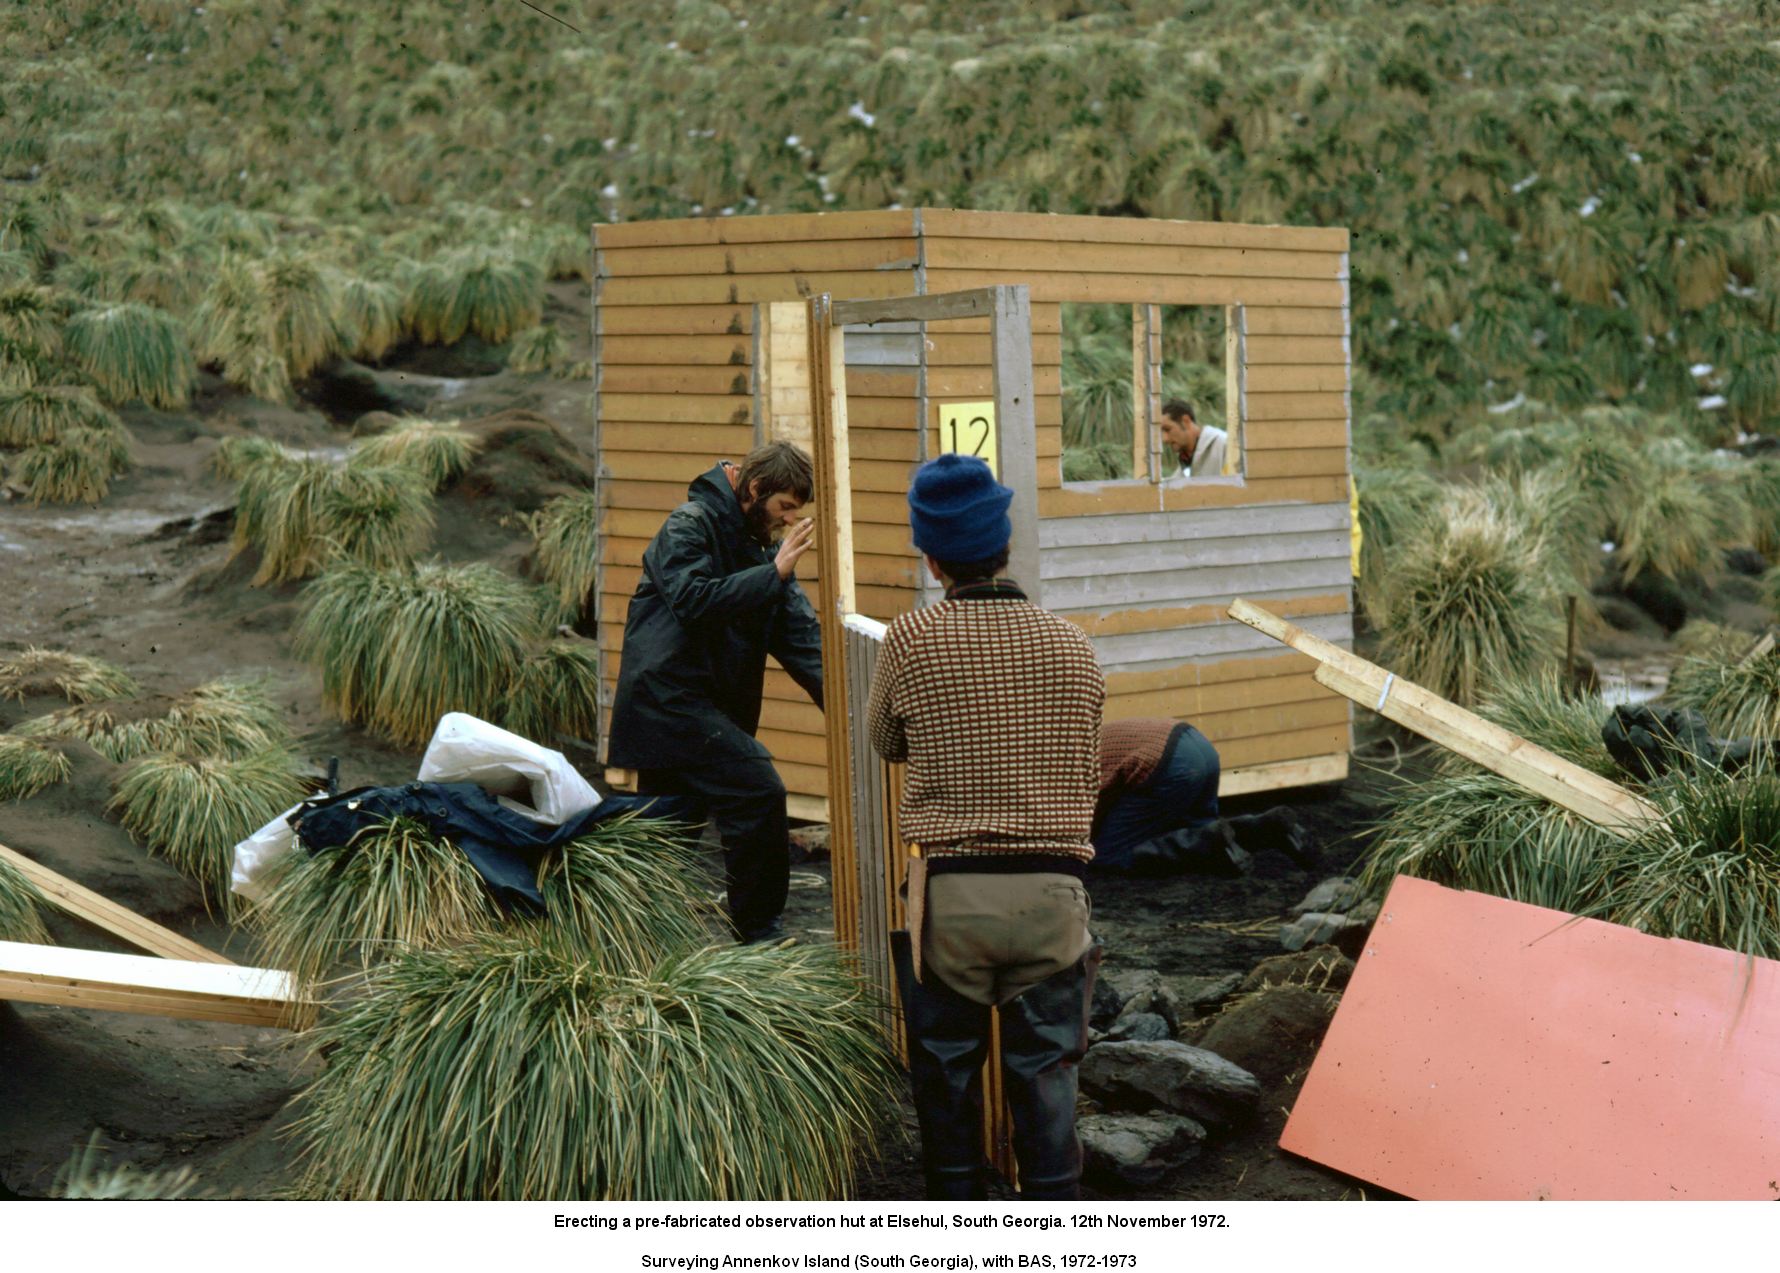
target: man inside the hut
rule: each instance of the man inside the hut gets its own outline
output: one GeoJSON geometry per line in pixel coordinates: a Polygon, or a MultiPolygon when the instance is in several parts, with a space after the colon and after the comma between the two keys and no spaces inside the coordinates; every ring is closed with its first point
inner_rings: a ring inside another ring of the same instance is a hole
{"type": "Polygon", "coordinates": [[[1228,437],[1224,430],[1197,422],[1191,406],[1185,399],[1171,398],[1162,404],[1161,439],[1175,452],[1180,463],[1182,475],[1195,477],[1224,475],[1228,437]]]}
{"type": "Polygon", "coordinates": [[[872,746],[883,758],[907,762],[899,825],[912,850],[908,888],[909,932],[897,960],[929,1199],[982,1200],[988,1183],[982,1153],[982,1064],[990,1049],[991,1006],[999,1006],[1001,1054],[1022,1196],[1040,1201],[1077,1198],[1082,1155],[1075,1128],[1077,1065],[1087,1046],[1088,1008],[1099,951],[1089,932],[1089,899],[1083,882],[1099,768],[1099,735],[1106,687],[1091,644],[1081,629],[1031,603],[1006,572],[1012,495],[981,460],[947,453],[918,469],[908,496],[914,544],[947,591],[939,604],[895,618],[888,626],[868,702],[872,746]]]}
{"type": "Polygon", "coordinates": [[[1102,732],[1100,791],[1092,835],[1094,869],[1143,875],[1192,873],[1239,877],[1251,871],[1254,854],[1268,850],[1280,851],[1299,867],[1314,865],[1316,855],[1308,832],[1292,810],[1280,806],[1254,814],[1221,817],[1218,795],[1221,761],[1213,744],[1192,725],[1162,717],[1107,721],[1102,732]]]}
{"type": "Polygon", "coordinates": [[[770,653],[819,706],[824,702],[818,621],[793,572],[812,542],[813,522],[798,515],[814,491],[809,455],[789,443],[775,442],[752,451],[739,466],[723,461],[690,483],[687,502],[673,510],[642,556],[642,575],[629,607],[610,731],[608,764],[637,770],[639,793],[689,797],[713,822],[724,847],[730,919],[739,942],[779,941],[790,877],[786,791],[756,733],[761,713],[766,656],[770,653]]]}

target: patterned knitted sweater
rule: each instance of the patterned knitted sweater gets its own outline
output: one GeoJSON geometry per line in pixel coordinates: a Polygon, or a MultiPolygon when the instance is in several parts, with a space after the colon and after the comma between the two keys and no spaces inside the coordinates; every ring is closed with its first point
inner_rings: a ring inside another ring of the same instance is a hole
{"type": "Polygon", "coordinates": [[[1086,862],[1093,856],[1089,836],[1100,779],[1100,735],[1106,685],[1090,641],[1078,627],[1034,605],[1008,580],[955,587],[940,604],[897,617],[889,624],[870,693],[868,719],[873,748],[887,760],[908,762],[899,814],[902,837],[921,846],[933,869],[948,865],[969,869],[1044,869],[1013,863],[1018,856],[1040,855],[1086,862]]]}

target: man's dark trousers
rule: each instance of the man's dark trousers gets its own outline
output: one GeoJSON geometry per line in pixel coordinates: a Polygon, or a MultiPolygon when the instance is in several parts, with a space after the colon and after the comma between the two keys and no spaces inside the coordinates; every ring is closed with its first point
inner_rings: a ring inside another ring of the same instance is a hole
{"type": "Polygon", "coordinates": [[[764,935],[781,916],[788,896],[789,860],[786,790],[770,760],[763,757],[727,756],[719,763],[683,769],[646,769],[638,771],[638,794],[684,796],[700,806],[715,826],[724,849],[729,914],[739,939],[745,942],[764,935]]]}

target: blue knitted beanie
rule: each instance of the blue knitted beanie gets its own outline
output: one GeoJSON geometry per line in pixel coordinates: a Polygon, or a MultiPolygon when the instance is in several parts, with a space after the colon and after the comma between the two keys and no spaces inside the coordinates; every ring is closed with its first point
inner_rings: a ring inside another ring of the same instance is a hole
{"type": "Polygon", "coordinates": [[[940,561],[957,563],[985,561],[999,553],[1010,541],[1012,529],[1008,511],[1014,492],[996,481],[986,462],[977,458],[947,452],[918,468],[908,494],[911,527],[916,548],[940,561]]]}

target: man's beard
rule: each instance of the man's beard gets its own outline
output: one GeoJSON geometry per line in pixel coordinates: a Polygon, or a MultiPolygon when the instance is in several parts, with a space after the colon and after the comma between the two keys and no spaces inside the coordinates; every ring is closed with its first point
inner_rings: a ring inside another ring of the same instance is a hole
{"type": "Polygon", "coordinates": [[[766,500],[762,499],[743,511],[745,527],[749,536],[763,548],[773,548],[776,543],[775,529],[770,523],[766,500]]]}

